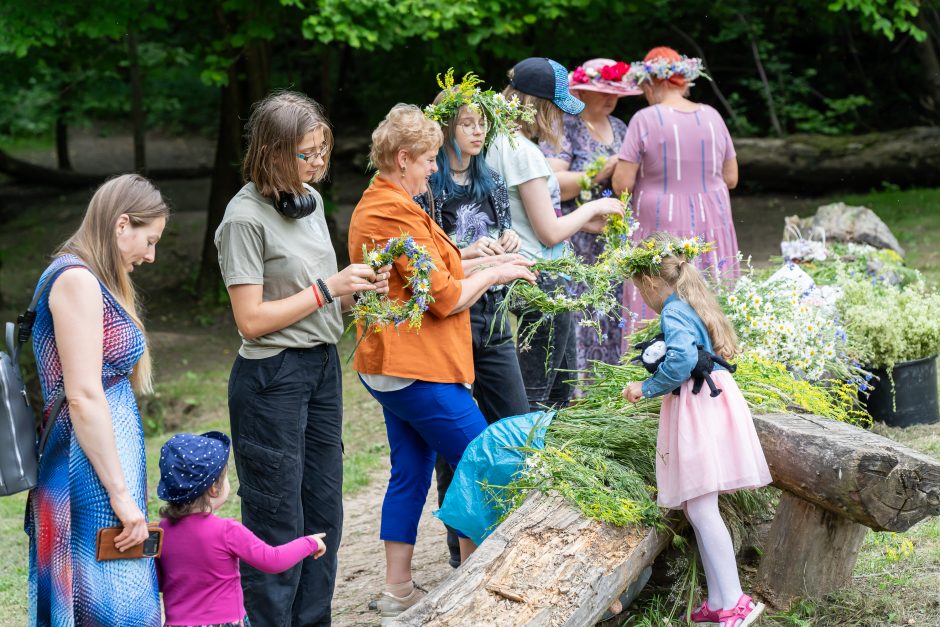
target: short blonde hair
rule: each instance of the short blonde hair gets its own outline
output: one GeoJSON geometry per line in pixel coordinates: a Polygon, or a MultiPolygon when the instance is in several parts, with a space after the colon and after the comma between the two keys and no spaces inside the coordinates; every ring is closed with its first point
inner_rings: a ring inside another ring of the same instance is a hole
{"type": "Polygon", "coordinates": [[[396,158],[399,151],[404,150],[413,158],[430,151],[438,151],[443,144],[443,135],[439,124],[426,118],[421,109],[414,105],[398,103],[394,106],[373,132],[370,156],[371,165],[381,171],[392,172],[397,170],[396,158]]]}
{"type": "Polygon", "coordinates": [[[279,90],[254,105],[247,127],[248,147],[244,161],[242,174],[245,180],[254,182],[260,195],[277,200],[281,192],[299,195],[306,194],[297,165],[297,146],[307,134],[318,129],[322,130],[327,149],[323,157],[324,165],[314,174],[313,182],[321,181],[328,171],[333,141],[331,128],[319,104],[303,94],[279,90]]]}
{"type": "Polygon", "coordinates": [[[560,148],[563,130],[563,111],[550,100],[524,93],[508,85],[503,91],[503,95],[508,101],[517,96],[521,105],[530,105],[535,108],[536,114],[533,122],[528,123],[522,122],[520,126],[520,133],[528,139],[535,141],[543,141],[548,143],[556,149],[560,148]]]}

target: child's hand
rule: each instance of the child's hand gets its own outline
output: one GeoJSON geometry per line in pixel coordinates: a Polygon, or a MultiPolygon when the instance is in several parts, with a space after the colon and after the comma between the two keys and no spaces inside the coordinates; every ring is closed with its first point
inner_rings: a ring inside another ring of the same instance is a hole
{"type": "Polygon", "coordinates": [[[313,538],[317,544],[317,550],[313,554],[314,559],[317,559],[323,555],[324,555],[327,549],[326,542],[322,539],[325,537],[325,533],[316,533],[318,534],[313,534],[307,537],[313,538]]]}
{"type": "Polygon", "coordinates": [[[632,403],[636,403],[643,398],[642,382],[635,381],[628,384],[628,386],[623,390],[622,394],[625,399],[632,403]]]}

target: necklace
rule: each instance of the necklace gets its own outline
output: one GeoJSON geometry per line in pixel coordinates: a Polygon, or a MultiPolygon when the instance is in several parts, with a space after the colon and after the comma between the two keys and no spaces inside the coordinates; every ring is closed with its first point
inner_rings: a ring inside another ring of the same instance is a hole
{"type": "Polygon", "coordinates": [[[601,146],[612,151],[615,138],[613,127],[607,119],[603,120],[607,123],[611,135],[611,139],[609,142],[605,142],[599,129],[591,122],[586,119],[582,118],[583,121],[588,128],[593,139],[601,146]]]}
{"type": "Polygon", "coordinates": [[[458,170],[459,169],[451,169],[451,172],[458,175],[467,173],[469,169],[469,164],[466,168],[458,170]]]}

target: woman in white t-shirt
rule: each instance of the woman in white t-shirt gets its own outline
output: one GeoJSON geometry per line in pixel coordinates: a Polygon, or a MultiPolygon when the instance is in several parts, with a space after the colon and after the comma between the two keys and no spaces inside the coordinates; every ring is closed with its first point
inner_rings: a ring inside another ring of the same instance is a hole
{"type": "MultiPolygon", "coordinates": [[[[535,121],[522,126],[511,141],[500,135],[487,152],[486,161],[505,181],[508,188],[512,223],[521,240],[521,253],[535,259],[551,259],[563,255],[565,240],[578,231],[600,233],[611,214],[623,214],[622,204],[614,198],[602,198],[584,204],[567,215],[560,215],[560,190],[557,178],[538,146],[539,141],[558,144],[562,130],[562,112],[578,115],[585,105],[569,94],[568,73],[563,66],[550,59],[539,57],[522,60],[510,72],[510,84],[502,93],[508,100],[514,97],[536,109],[535,121]]],[[[564,371],[576,368],[576,340],[571,315],[567,313],[555,315],[553,320],[543,321],[540,312],[522,312],[518,324],[520,337],[525,337],[527,326],[539,324],[526,350],[520,350],[519,359],[531,410],[537,410],[546,406],[562,406],[569,400],[571,391],[564,371]]],[[[562,279],[542,276],[538,283],[545,291],[553,291],[562,279]]]]}

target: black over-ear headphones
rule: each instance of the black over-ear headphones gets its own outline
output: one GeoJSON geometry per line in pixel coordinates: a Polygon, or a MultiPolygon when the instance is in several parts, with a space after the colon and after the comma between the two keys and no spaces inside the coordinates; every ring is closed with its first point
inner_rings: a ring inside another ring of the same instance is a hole
{"type": "Polygon", "coordinates": [[[318,207],[318,203],[316,195],[312,193],[300,195],[296,195],[285,192],[280,192],[278,200],[275,201],[274,206],[279,213],[287,218],[296,219],[307,217],[316,211],[318,207]]]}

